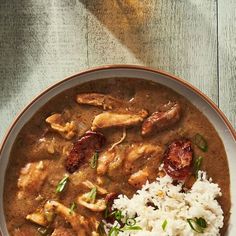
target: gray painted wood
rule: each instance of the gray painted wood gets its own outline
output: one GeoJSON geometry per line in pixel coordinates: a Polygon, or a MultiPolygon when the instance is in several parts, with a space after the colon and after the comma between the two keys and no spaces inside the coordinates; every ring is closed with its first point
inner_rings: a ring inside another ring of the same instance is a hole
{"type": "Polygon", "coordinates": [[[219,11],[218,15],[219,27],[219,103],[220,107],[229,119],[234,127],[236,129],[236,0],[219,0],[219,11]]]}
{"type": "Polygon", "coordinates": [[[234,0],[228,0],[226,5],[224,0],[219,0],[218,14],[219,18],[219,35],[217,35],[217,0],[145,0],[141,1],[135,0],[52,0],[31,1],[27,0],[18,1],[1,0],[0,7],[0,137],[1,140],[7,128],[18,112],[46,87],[74,73],[86,68],[104,64],[127,63],[145,65],[165,70],[187,80],[199,88],[216,102],[220,100],[220,106],[235,124],[235,92],[232,85],[235,80],[235,28],[233,24],[235,17],[233,9],[235,5],[234,0]],[[218,59],[217,40],[219,39],[219,57],[218,59]],[[220,97],[217,95],[220,90],[220,97]]]}
{"type": "Polygon", "coordinates": [[[180,0],[160,0],[126,1],[118,0],[114,1],[108,0],[89,0],[87,6],[89,11],[88,20],[88,57],[90,66],[112,63],[133,63],[142,64],[168,71],[187,80],[199,88],[217,103],[218,97],[217,56],[217,38],[216,3],[214,0],[208,1],[196,0],[192,1],[180,0]]]}
{"type": "Polygon", "coordinates": [[[52,1],[48,0],[32,1],[25,0],[17,1],[0,0],[0,5],[0,125],[0,138],[1,140],[7,128],[16,116],[22,109],[26,105],[37,95],[43,90],[54,83],[62,79],[87,67],[87,44],[86,11],[83,6],[79,1],[52,1]]]}

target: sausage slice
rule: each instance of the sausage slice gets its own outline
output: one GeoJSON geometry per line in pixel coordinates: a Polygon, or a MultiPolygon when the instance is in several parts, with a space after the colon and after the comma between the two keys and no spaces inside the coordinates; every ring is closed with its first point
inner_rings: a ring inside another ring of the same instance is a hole
{"type": "Polygon", "coordinates": [[[187,139],[182,139],[173,142],[170,144],[164,154],[163,161],[164,165],[164,169],[168,175],[169,175],[174,179],[179,180],[183,180],[187,178],[191,172],[192,163],[193,155],[193,150],[191,146],[191,141],[187,139]]]}

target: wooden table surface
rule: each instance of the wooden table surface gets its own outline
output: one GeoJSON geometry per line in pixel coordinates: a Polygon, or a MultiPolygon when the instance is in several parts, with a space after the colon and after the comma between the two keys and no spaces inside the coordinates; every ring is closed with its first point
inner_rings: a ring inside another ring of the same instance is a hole
{"type": "Polygon", "coordinates": [[[15,117],[32,99],[48,86],[61,80],[65,77],[90,67],[107,64],[136,64],[145,65],[159,69],[165,70],[188,81],[197,87],[210,97],[223,111],[236,128],[236,0],[230,0],[79,0],[20,0],[0,0],[0,125],[0,140],[15,117]]]}

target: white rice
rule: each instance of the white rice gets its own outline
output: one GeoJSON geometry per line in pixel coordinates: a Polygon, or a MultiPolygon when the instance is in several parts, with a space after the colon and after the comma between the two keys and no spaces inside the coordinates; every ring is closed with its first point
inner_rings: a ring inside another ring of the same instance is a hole
{"type": "MultiPolygon", "coordinates": [[[[140,226],[143,230],[136,230],[119,232],[119,236],[163,236],[187,236],[202,235],[213,236],[220,235],[219,231],[223,226],[223,211],[216,198],[221,195],[221,191],[218,185],[207,179],[205,172],[199,171],[197,180],[189,191],[185,192],[182,191],[182,184],[175,186],[171,177],[167,175],[163,178],[159,178],[153,183],[147,183],[129,200],[127,196],[121,195],[114,201],[113,209],[121,210],[123,215],[126,216],[121,220],[125,222],[126,219],[135,217],[136,225],[140,226]],[[204,229],[204,233],[199,234],[192,229],[187,221],[190,218],[200,218],[200,217],[204,218],[208,226],[204,229]],[[165,220],[167,224],[164,231],[162,225],[165,220]],[[152,203],[152,207],[151,205],[147,203],[152,203]]],[[[116,226],[119,222],[115,222],[112,226],[116,226]]]]}

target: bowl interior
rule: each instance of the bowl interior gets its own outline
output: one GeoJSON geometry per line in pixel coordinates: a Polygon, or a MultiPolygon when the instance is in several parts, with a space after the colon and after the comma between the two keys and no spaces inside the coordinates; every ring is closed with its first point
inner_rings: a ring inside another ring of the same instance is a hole
{"type": "Polygon", "coordinates": [[[4,178],[10,154],[11,148],[17,135],[26,122],[27,122],[38,109],[56,95],[68,89],[88,81],[114,77],[122,77],[139,78],[159,83],[171,88],[188,99],[201,111],[206,115],[216,129],[224,144],[228,158],[228,162],[230,171],[231,191],[232,206],[231,211],[231,216],[227,235],[236,235],[236,225],[232,225],[232,222],[236,222],[236,207],[233,201],[236,197],[236,190],[232,188],[236,183],[236,157],[235,159],[236,147],[235,134],[232,130],[228,122],[217,109],[213,106],[211,101],[204,96],[196,89],[190,85],[178,79],[161,72],[154,71],[139,67],[124,67],[110,67],[87,71],[71,77],[53,86],[36,98],[20,115],[16,120],[7,135],[2,147],[0,155],[0,226],[3,235],[8,235],[5,220],[3,208],[3,198],[4,178]]]}

